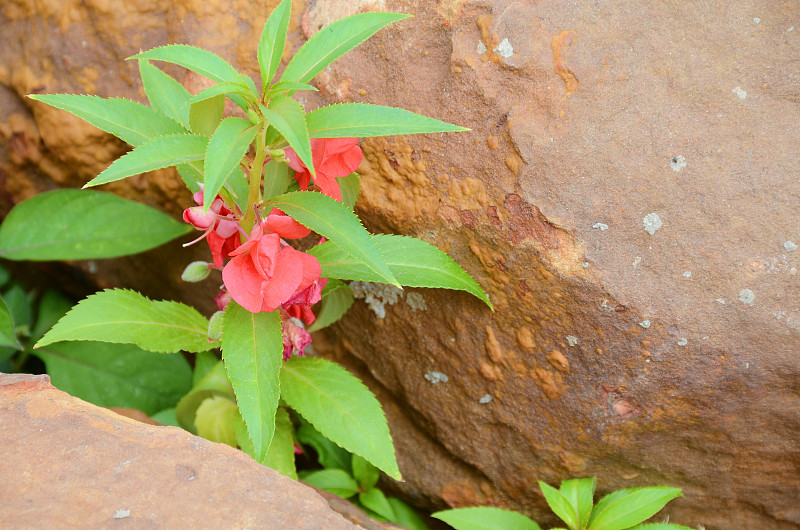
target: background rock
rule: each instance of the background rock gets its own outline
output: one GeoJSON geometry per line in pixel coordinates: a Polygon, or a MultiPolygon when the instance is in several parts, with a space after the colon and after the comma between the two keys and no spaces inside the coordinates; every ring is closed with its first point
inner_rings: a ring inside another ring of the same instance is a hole
{"type": "MultiPolygon", "coordinates": [[[[417,235],[447,251],[485,286],[496,307],[494,314],[465,294],[419,290],[427,310],[402,298],[379,319],[361,301],[334,331],[328,353],[367,379],[386,405],[406,482],[395,486],[412,498],[436,507],[490,503],[519,509],[546,521],[537,479],[554,484],[567,477],[598,475],[601,494],[615,488],[661,483],[683,487],[685,498],[668,505],[672,521],[711,528],[797,528],[800,524],[798,381],[800,377],[800,254],[788,242],[800,243],[798,219],[800,12],[798,1],[699,3],[411,0],[366,4],[416,15],[387,29],[336,63],[316,80],[322,94],[303,99],[309,109],[326,102],[357,101],[400,106],[472,128],[470,133],[366,140],[359,210],[373,230],[417,235]]],[[[254,45],[268,9],[236,1],[185,1],[164,9],[156,2],[118,3],[113,10],[78,2],[19,2],[2,6],[0,22],[10,36],[0,54],[0,119],[6,148],[0,159],[8,204],[47,187],[83,184],[123,151],[124,146],[62,114],[21,99],[30,91],[89,92],[142,99],[134,65],[119,60],[139,50],[169,42],[185,42],[217,50],[241,68],[255,74],[254,45]]],[[[164,174],[110,189],[141,198],[176,214],[189,202],[172,175],[164,174]]],[[[295,1],[291,45],[342,14],[342,2],[319,0],[306,6],[295,1]]],[[[160,277],[115,276],[100,263],[97,275],[104,281],[158,291],[160,277]]]]}

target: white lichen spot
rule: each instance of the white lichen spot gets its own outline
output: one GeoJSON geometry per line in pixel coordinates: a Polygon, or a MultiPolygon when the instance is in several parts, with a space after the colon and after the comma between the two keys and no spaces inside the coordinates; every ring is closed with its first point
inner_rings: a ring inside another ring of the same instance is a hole
{"type": "Polygon", "coordinates": [[[739,293],[738,297],[739,301],[747,305],[752,305],[755,299],[755,295],[752,290],[748,289],[742,289],[739,293]]]}
{"type": "Polygon", "coordinates": [[[511,57],[513,54],[513,48],[506,37],[493,51],[497,53],[501,56],[505,58],[511,57]]]}
{"type": "Polygon", "coordinates": [[[647,329],[651,326],[651,322],[648,320],[644,320],[638,323],[643,328],[647,329]]]}
{"type": "Polygon", "coordinates": [[[783,245],[784,249],[788,252],[793,252],[797,250],[798,249],[798,245],[791,241],[786,241],[783,245]]]}
{"type": "Polygon", "coordinates": [[[755,17],[754,16],[753,21],[755,24],[759,24],[761,20],[759,17],[755,17]]]}
{"type": "Polygon", "coordinates": [[[385,309],[385,305],[394,305],[403,291],[395,286],[384,284],[358,281],[354,281],[349,284],[353,290],[355,298],[363,298],[371,310],[375,313],[378,318],[385,318],[386,314],[385,309]]]}
{"type": "Polygon", "coordinates": [[[741,86],[737,86],[731,90],[740,100],[745,100],[747,97],[747,92],[740,87],[741,86]]]}
{"type": "Polygon", "coordinates": [[[673,171],[678,172],[682,170],[687,165],[685,157],[681,155],[677,155],[670,159],[670,167],[673,171]]]}
{"type": "Polygon", "coordinates": [[[692,275],[691,271],[686,271],[683,273],[683,277],[687,279],[690,279],[692,275]]]}
{"type": "Polygon", "coordinates": [[[477,46],[477,53],[480,55],[486,52],[487,51],[487,47],[486,46],[483,42],[479,42],[477,46]]]}
{"type": "Polygon", "coordinates": [[[489,394],[485,394],[479,399],[479,403],[484,404],[486,404],[492,401],[493,399],[493,397],[489,394]]]}
{"type": "Polygon", "coordinates": [[[745,363],[745,368],[748,369],[749,369],[750,365],[750,363],[748,362],[745,363]]]}
{"type": "Polygon", "coordinates": [[[583,268],[588,268],[590,264],[589,263],[589,262],[584,261],[582,264],[583,268]]]}
{"type": "Polygon", "coordinates": [[[608,225],[603,223],[598,222],[593,225],[592,228],[595,229],[602,231],[608,230],[608,225]]]}
{"type": "Polygon", "coordinates": [[[688,343],[688,338],[687,340],[684,336],[677,341],[677,344],[680,346],[686,346],[688,343]]]}
{"type": "Polygon", "coordinates": [[[571,335],[567,335],[566,337],[567,343],[568,341],[569,346],[576,346],[579,342],[577,337],[571,335]]]}
{"type": "Polygon", "coordinates": [[[413,311],[417,311],[418,310],[423,311],[427,309],[427,305],[421,293],[415,292],[408,292],[405,298],[406,302],[413,311]]]}
{"type": "Polygon", "coordinates": [[[795,26],[792,26],[787,29],[787,32],[792,32],[795,28],[795,26]]]}
{"type": "Polygon", "coordinates": [[[650,213],[643,218],[643,222],[645,230],[650,234],[654,234],[657,230],[663,226],[662,221],[660,217],[657,213],[650,213]]]}
{"type": "Polygon", "coordinates": [[[130,517],[130,510],[119,509],[117,510],[116,510],[113,516],[113,519],[122,519],[130,517]]]}
{"type": "Polygon", "coordinates": [[[640,256],[636,256],[633,261],[632,264],[632,265],[634,268],[638,266],[642,261],[642,259],[640,256]]]}
{"type": "Polygon", "coordinates": [[[715,301],[723,305],[727,304],[726,303],[725,299],[719,298],[715,300],[715,301]]]}
{"type": "Polygon", "coordinates": [[[435,371],[431,371],[424,375],[425,379],[429,381],[430,383],[435,384],[442,382],[446,383],[449,381],[449,377],[445,374],[441,372],[435,371]]]}

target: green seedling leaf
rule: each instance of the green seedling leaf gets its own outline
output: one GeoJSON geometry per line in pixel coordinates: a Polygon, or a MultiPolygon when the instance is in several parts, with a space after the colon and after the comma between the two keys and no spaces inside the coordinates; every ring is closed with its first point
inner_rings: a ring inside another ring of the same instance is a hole
{"type": "Polygon", "coordinates": [[[289,172],[289,167],[284,163],[279,163],[271,159],[264,167],[263,173],[264,177],[263,192],[263,198],[269,199],[282,194],[286,192],[287,187],[292,179],[289,172]]]}
{"type": "Polygon", "coordinates": [[[200,190],[203,179],[203,161],[198,161],[193,163],[183,164],[176,167],[179,175],[189,191],[193,194],[200,190]]]}
{"type": "Polygon", "coordinates": [[[271,86],[267,92],[267,98],[278,95],[291,95],[299,91],[303,91],[307,90],[314,91],[318,91],[318,89],[312,85],[305,83],[300,83],[288,81],[281,81],[271,86]]]}
{"type": "Polygon", "coordinates": [[[149,415],[175,405],[181,397],[189,391],[191,384],[191,368],[182,355],[164,355],[144,351],[133,345],[96,342],[67,342],[50,345],[30,352],[43,360],[54,386],[76,397],[103,407],[121,407],[138,409],[149,415]]]}
{"type": "Polygon", "coordinates": [[[429,530],[429,528],[413,508],[398,498],[388,497],[387,500],[391,506],[395,516],[391,522],[412,530],[429,530]]]}
{"type": "Polygon", "coordinates": [[[248,191],[249,184],[247,179],[241,166],[238,164],[228,176],[225,182],[224,188],[220,191],[220,195],[224,197],[226,204],[233,204],[225,194],[229,194],[234,203],[239,207],[240,211],[244,211],[247,207],[248,191]]]}
{"type": "Polygon", "coordinates": [[[0,264],[0,287],[2,287],[6,285],[10,279],[11,276],[9,271],[4,267],[0,264]]]}
{"type": "Polygon", "coordinates": [[[237,403],[231,398],[220,396],[213,396],[204,400],[197,409],[195,423],[198,435],[208,440],[219,443],[223,443],[232,447],[237,447],[235,424],[238,417],[237,403]]]}
{"type": "Polygon", "coordinates": [[[255,458],[258,462],[263,463],[275,431],[275,416],[281,394],[279,380],[283,349],[280,314],[276,311],[268,313],[251,313],[231,300],[225,310],[223,325],[222,350],[226,370],[236,395],[239,408],[254,447],[255,458]]]}
{"type": "Polygon", "coordinates": [[[352,289],[346,284],[334,279],[329,279],[323,291],[321,305],[314,322],[309,328],[310,332],[316,331],[322,329],[339,320],[347,311],[352,305],[354,301],[354,295],[352,289]]]}
{"type": "Polygon", "coordinates": [[[572,530],[580,530],[581,527],[578,525],[579,518],[576,506],[571,505],[569,501],[562,493],[543,482],[539,480],[539,485],[549,506],[556,515],[572,530]]]}
{"type": "Polygon", "coordinates": [[[342,203],[351,210],[353,210],[360,192],[360,178],[357,173],[351,173],[351,174],[337,179],[338,183],[339,183],[342,196],[342,203]]]}
{"type": "MultiPolygon", "coordinates": [[[[287,193],[269,200],[267,204],[278,208],[305,226],[330,240],[335,245],[354,258],[354,262],[366,265],[365,269],[371,271],[373,277],[378,277],[380,282],[400,285],[376,247],[375,241],[361,224],[358,218],[342,204],[320,193],[303,191],[287,193]]],[[[314,253],[319,258],[319,250],[314,253]]]]}
{"type": "Polygon", "coordinates": [[[220,361],[218,357],[212,351],[199,352],[195,357],[195,360],[193,372],[192,383],[193,388],[199,385],[202,380],[217,366],[220,361]]]}
{"type": "Polygon", "coordinates": [[[299,442],[305,445],[311,446],[317,454],[319,464],[324,468],[329,469],[341,469],[350,473],[352,457],[350,453],[340,447],[318,432],[311,424],[300,418],[300,426],[297,430],[297,437],[299,442]]]}
{"type": "Polygon", "coordinates": [[[680,525],[665,523],[648,523],[646,524],[641,524],[630,528],[629,530],[695,530],[695,529],[688,527],[680,525]]]}
{"type": "Polygon", "coordinates": [[[265,465],[295,480],[298,478],[295,466],[294,444],[293,435],[294,429],[288,412],[284,408],[279,407],[275,416],[276,421],[275,432],[264,462],[265,465]]]}
{"type": "Polygon", "coordinates": [[[16,336],[13,318],[11,312],[6,304],[4,300],[0,299],[0,346],[9,347],[20,351],[22,348],[16,336]]]}
{"type": "Polygon", "coordinates": [[[306,125],[304,111],[300,104],[287,96],[276,96],[270,100],[269,107],[261,106],[262,113],[269,122],[285,139],[308,169],[313,179],[315,175],[309,136],[306,125]]]}
{"type": "Polygon", "coordinates": [[[354,479],[345,471],[338,469],[326,469],[307,473],[302,473],[299,478],[308,484],[338,496],[346,499],[355,495],[358,491],[358,486],[354,479]]]}
{"type": "Polygon", "coordinates": [[[360,103],[349,103],[326,106],[310,112],[305,116],[310,138],[370,137],[408,134],[469,131],[469,129],[424,116],[402,109],[391,107],[360,103]]]}
{"type": "Polygon", "coordinates": [[[228,380],[223,362],[220,360],[214,366],[200,381],[194,384],[192,390],[179,401],[176,407],[176,417],[181,427],[190,432],[197,434],[195,423],[196,412],[201,403],[206,399],[215,395],[226,396],[235,400],[233,390],[228,380]]]}
{"type": "Polygon", "coordinates": [[[291,11],[291,0],[283,0],[272,12],[268,18],[262,31],[257,52],[257,57],[260,69],[262,84],[262,90],[266,92],[269,83],[273,78],[280,63],[284,49],[286,40],[291,11]]]}
{"type": "Polygon", "coordinates": [[[144,90],[151,106],[165,116],[170,118],[183,126],[186,130],[190,129],[189,118],[189,107],[187,103],[192,96],[179,82],[146,60],[139,60],[139,68],[144,90]]]}
{"type": "Polygon", "coordinates": [[[364,491],[368,490],[374,487],[380,477],[380,473],[378,469],[363,458],[355,454],[352,458],[352,468],[353,476],[359,485],[360,489],[364,491]]]}
{"type": "Polygon", "coordinates": [[[360,44],[384,27],[391,23],[410,17],[404,14],[381,12],[367,12],[353,15],[336,21],[319,31],[302,46],[288,64],[281,77],[281,81],[294,81],[305,83],[309,81],[336,59],[360,44]]]}
{"type": "Polygon", "coordinates": [[[376,488],[372,488],[359,493],[358,497],[361,504],[368,509],[389,521],[394,521],[396,516],[391,505],[382,491],[376,488]]]}
{"type": "Polygon", "coordinates": [[[239,165],[256,135],[256,128],[246,120],[234,117],[223,119],[209,141],[205,156],[204,212],[207,212],[219,191],[225,183],[227,178],[239,165]]]}
{"type": "Polygon", "coordinates": [[[363,383],[343,368],[325,359],[305,357],[293,357],[284,363],[280,374],[282,399],[316,428],[319,432],[345,449],[364,458],[395,479],[400,480],[401,476],[397,464],[387,422],[378,401],[363,383]]]}
{"type": "Polygon", "coordinates": [[[172,353],[180,351],[198,352],[209,350],[214,345],[207,340],[208,321],[196,310],[186,305],[171,301],[153,301],[136,292],[122,289],[108,289],[90,296],[78,303],[36,343],[35,348],[40,348],[57,342],[82,340],[134,344],[145,350],[161,353],[172,353]]]}
{"type": "Polygon", "coordinates": [[[154,414],[150,415],[151,419],[160,423],[167,426],[181,427],[177,420],[176,415],[175,408],[171,407],[158,412],[154,414]]]}
{"type": "Polygon", "coordinates": [[[614,492],[602,498],[592,510],[588,530],[618,530],[625,529],[638,524],[653,516],[665,506],[670,500],[682,496],[681,489],[665,486],[648,487],[625,489],[614,492]]]}
{"type": "Polygon", "coordinates": [[[92,125],[121,139],[127,143],[135,147],[162,135],[186,132],[179,123],[163,115],[154,109],[133,101],[120,98],[113,98],[105,99],[88,95],[48,94],[46,95],[29,95],[30,98],[69,112],[86,121],[92,125]]]}
{"type": "Polygon", "coordinates": [[[194,133],[209,137],[213,134],[223,117],[225,96],[223,95],[219,95],[191,104],[189,113],[191,129],[194,133]]]}
{"type": "Polygon", "coordinates": [[[87,188],[121,180],[128,177],[171,166],[175,166],[203,159],[209,140],[205,136],[190,134],[178,134],[159,137],[137,147],[116,160],[105,170],[92,180],[83,186],[87,188]]]}
{"type": "Polygon", "coordinates": [[[433,513],[431,516],[445,522],[457,530],[493,530],[502,529],[529,530],[541,530],[540,526],[534,521],[519,513],[492,507],[471,507],[447,510],[433,513]]]}
{"type": "Polygon", "coordinates": [[[27,334],[33,320],[33,311],[30,297],[20,283],[14,282],[2,295],[3,300],[10,312],[13,320],[16,333],[27,334]]]}
{"type": "Polygon", "coordinates": [[[145,205],[124,199],[105,192],[64,189],[43,193],[26,200],[14,207],[0,226],[0,257],[13,260],[47,261],[52,260],[79,260],[117,257],[146,251],[191,231],[191,227],[145,205]]]}
{"type": "Polygon", "coordinates": [[[563,481],[560,487],[560,492],[568,501],[577,515],[577,527],[581,529],[587,527],[592,510],[593,500],[596,484],[596,478],[583,478],[581,479],[572,479],[563,481]]]}
{"type": "Polygon", "coordinates": [[[248,87],[241,83],[236,83],[229,82],[225,83],[219,83],[203,90],[189,99],[188,104],[190,105],[213,98],[220,96],[241,95],[255,103],[258,99],[254,99],[254,95],[248,87]]]}
{"type": "MultiPolygon", "coordinates": [[[[419,239],[404,236],[375,234],[371,238],[387,266],[402,285],[412,287],[425,287],[453,289],[466,291],[475,296],[492,308],[487,295],[474,279],[459,266],[453,259],[436,247],[419,239]]],[[[374,272],[359,262],[360,258],[347,255],[347,250],[330,237],[330,241],[314,247],[307,252],[318,258],[321,264],[323,277],[386,283],[374,272]]]]}
{"type": "Polygon", "coordinates": [[[74,304],[59,292],[54,290],[47,290],[43,294],[38,306],[36,322],[32,329],[30,339],[35,342],[39,340],[55,323],[69,311],[74,304]]]}

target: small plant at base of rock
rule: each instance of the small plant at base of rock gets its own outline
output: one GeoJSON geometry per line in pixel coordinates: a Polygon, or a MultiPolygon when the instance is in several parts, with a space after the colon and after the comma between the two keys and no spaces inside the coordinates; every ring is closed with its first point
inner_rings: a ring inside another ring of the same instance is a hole
{"type": "MultiPolygon", "coordinates": [[[[65,372],[64,385],[97,402],[110,385],[137,385],[121,374],[99,381],[80,369],[82,352],[123,345],[126,352],[108,348],[106,363],[146,365],[139,353],[152,352],[180,358],[180,352],[197,354],[194,370],[181,376],[188,393],[179,401],[171,400],[158,417],[209,438],[242,448],[257,461],[294,475],[292,426],[287,409],[294,409],[324,435],[398,480],[400,476],[386,420],[376,398],[361,382],[335,363],[302,355],[311,338],[309,332],[338,320],[352,304],[353,294],[345,280],[380,282],[399,286],[451,288],[471,293],[492,307],[482,288],[456,263],[436,247],[415,238],[368,233],[352,210],[361,185],[355,170],[363,159],[357,137],[459,131],[463,128],[397,108],[355,103],[325,106],[307,113],[291,95],[315,88],[308,83],[329,64],[389,24],[408,17],[398,13],[364,12],[336,21],[307,40],[275,80],[285,46],[292,2],[283,0],[268,17],[257,48],[261,87],[213,53],[189,45],[168,45],[135,55],[150,106],[123,99],[64,94],[34,95],[30,98],[70,112],[134,147],[83,187],[91,187],[174,166],[197,203],[184,209],[183,224],[151,208],[107,193],[85,190],[54,190],[16,205],[0,227],[0,257],[15,260],[80,260],[109,258],[142,252],[197,229],[210,248],[211,263],[190,263],[182,278],[194,282],[220,271],[224,287],[215,300],[220,311],[209,320],[193,308],[173,301],[153,301],[134,291],[112,288],[87,297],[66,314],[33,346],[46,363],[49,354],[74,362],[48,365],[58,386],[57,372],[65,372]],[[194,95],[149,61],[160,61],[181,66],[212,80],[216,84],[194,95]],[[323,239],[308,251],[297,250],[289,241],[303,239],[313,231],[323,239]],[[226,99],[240,108],[239,116],[223,116],[226,99]],[[220,347],[222,361],[211,351],[220,347]],[[321,301],[317,315],[311,307],[321,301]]],[[[162,382],[177,376],[166,369],[154,378],[162,382]]],[[[135,392],[122,403],[110,404],[131,406],[135,392]]]]}
{"type": "MultiPolygon", "coordinates": [[[[664,486],[630,488],[612,492],[593,504],[596,482],[596,477],[564,480],[558,490],[540,481],[539,485],[548,504],[553,511],[567,526],[568,530],[693,530],[688,527],[666,523],[642,523],[656,514],[670,501],[682,495],[680,488],[664,486]]],[[[491,507],[468,507],[435,512],[432,516],[445,522],[457,530],[484,530],[489,529],[542,530],[536,522],[517,512],[491,507]]]]}

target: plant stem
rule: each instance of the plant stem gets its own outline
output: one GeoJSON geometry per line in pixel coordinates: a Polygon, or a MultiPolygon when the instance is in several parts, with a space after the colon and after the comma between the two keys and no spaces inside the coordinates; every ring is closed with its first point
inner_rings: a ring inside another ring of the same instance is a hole
{"type": "Polygon", "coordinates": [[[256,221],[253,206],[260,201],[260,196],[262,173],[263,166],[267,157],[265,141],[267,126],[263,122],[256,140],[256,152],[251,166],[249,178],[249,191],[247,205],[244,213],[245,215],[241,223],[242,228],[249,234],[256,221]]]}

